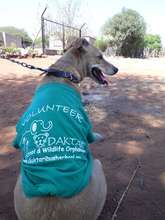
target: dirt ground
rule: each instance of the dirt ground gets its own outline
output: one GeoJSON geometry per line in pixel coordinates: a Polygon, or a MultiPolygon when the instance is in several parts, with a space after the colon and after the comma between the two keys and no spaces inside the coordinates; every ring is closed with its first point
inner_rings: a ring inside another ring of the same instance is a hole
{"type": "MultiPolygon", "coordinates": [[[[110,78],[110,86],[105,88],[92,83],[88,84],[84,83],[81,88],[85,95],[84,98],[87,103],[86,107],[89,112],[94,125],[94,130],[98,132],[103,133],[106,137],[102,143],[90,145],[95,157],[99,158],[103,164],[108,186],[108,193],[105,205],[99,220],[110,220],[113,213],[121,196],[127,185],[136,166],[139,160],[141,166],[138,171],[127,195],[117,213],[117,220],[165,220],[165,110],[165,59],[154,59],[146,60],[115,58],[111,58],[112,63],[119,67],[120,71],[116,76],[110,78]]],[[[10,146],[15,133],[15,124],[29,103],[34,93],[34,89],[40,79],[38,71],[31,71],[4,60],[0,60],[0,220],[17,220],[13,206],[13,190],[19,170],[20,154],[10,146]]],[[[56,59],[52,57],[50,58],[27,59],[25,61],[38,66],[46,67],[56,59]]]]}

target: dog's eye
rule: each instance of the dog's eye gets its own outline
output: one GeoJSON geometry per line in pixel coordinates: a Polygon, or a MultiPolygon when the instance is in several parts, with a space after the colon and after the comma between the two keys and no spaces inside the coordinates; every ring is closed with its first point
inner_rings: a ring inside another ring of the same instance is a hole
{"type": "Polygon", "coordinates": [[[103,55],[101,54],[96,57],[99,59],[103,59],[103,55]]]}

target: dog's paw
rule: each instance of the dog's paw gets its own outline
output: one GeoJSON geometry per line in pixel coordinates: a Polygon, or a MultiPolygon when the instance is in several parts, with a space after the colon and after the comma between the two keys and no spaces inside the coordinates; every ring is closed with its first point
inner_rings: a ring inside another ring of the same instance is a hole
{"type": "Polygon", "coordinates": [[[105,136],[95,132],[93,132],[93,134],[95,137],[95,142],[101,142],[105,140],[105,136]]]}

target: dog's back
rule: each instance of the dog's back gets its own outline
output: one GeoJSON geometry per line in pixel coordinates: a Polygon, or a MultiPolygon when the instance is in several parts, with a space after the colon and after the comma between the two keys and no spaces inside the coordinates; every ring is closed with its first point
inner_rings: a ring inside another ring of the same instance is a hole
{"type": "Polygon", "coordinates": [[[47,196],[52,196],[71,197],[83,190],[89,182],[90,177],[92,173],[92,157],[88,148],[88,142],[92,142],[93,138],[91,128],[91,124],[83,108],[80,96],[76,90],[65,84],[61,83],[48,83],[39,87],[36,92],[31,104],[27,110],[23,115],[17,125],[17,136],[15,142],[22,152],[21,174],[22,184],[26,197],[47,196]]]}

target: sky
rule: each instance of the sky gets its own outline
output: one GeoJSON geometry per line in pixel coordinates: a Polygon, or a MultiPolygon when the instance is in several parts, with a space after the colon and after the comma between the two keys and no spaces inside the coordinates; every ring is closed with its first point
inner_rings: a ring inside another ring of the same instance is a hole
{"type": "MultiPolygon", "coordinates": [[[[86,22],[93,36],[97,36],[101,34],[100,30],[101,28],[108,18],[112,17],[115,14],[121,12],[123,7],[133,9],[139,12],[144,18],[147,25],[147,32],[153,34],[160,34],[162,41],[164,47],[165,45],[165,30],[164,26],[165,18],[165,0],[128,0],[80,0],[81,4],[80,21],[86,22]]],[[[27,0],[29,1],[21,0],[1,0],[0,5],[0,26],[14,26],[19,28],[23,28],[29,33],[32,38],[34,38],[40,27],[40,15],[47,3],[48,7],[47,13],[54,19],[58,20],[56,9],[58,4],[62,4],[63,0],[27,0]]]]}

